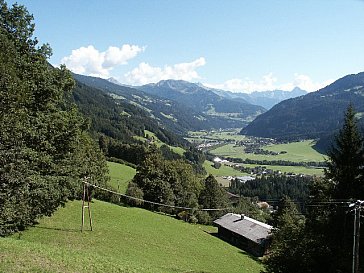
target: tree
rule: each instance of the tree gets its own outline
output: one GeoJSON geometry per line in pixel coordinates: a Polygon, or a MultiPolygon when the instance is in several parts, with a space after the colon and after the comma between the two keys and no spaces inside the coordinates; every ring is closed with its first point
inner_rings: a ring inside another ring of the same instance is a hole
{"type": "MultiPolygon", "coordinates": [[[[226,193],[219,185],[214,176],[210,174],[204,181],[204,188],[201,192],[201,193],[199,197],[199,201],[200,205],[204,208],[219,209],[227,208],[228,204],[228,201],[226,193]]],[[[222,211],[211,211],[210,214],[213,219],[218,217],[219,216],[224,212],[222,211]]]]}
{"type": "MultiPolygon", "coordinates": [[[[350,272],[352,263],[352,247],[353,217],[346,202],[352,199],[363,198],[363,167],[364,163],[363,152],[363,139],[358,130],[354,109],[350,105],[345,114],[343,126],[329,152],[328,170],[326,170],[324,178],[314,180],[310,187],[310,198],[305,210],[307,214],[305,224],[292,224],[293,215],[287,218],[277,217],[276,221],[279,228],[273,234],[272,253],[267,257],[266,265],[269,272],[350,272]]],[[[364,251],[362,243],[360,253],[364,251]]],[[[364,236],[363,231],[360,238],[364,236]]],[[[295,211],[291,207],[290,211],[295,211]]],[[[363,261],[361,263],[363,269],[363,261]]]]}
{"type": "Polygon", "coordinates": [[[185,158],[192,164],[195,169],[196,172],[200,174],[206,174],[206,172],[202,165],[206,159],[205,155],[200,151],[195,148],[191,147],[184,153],[185,158]]]}
{"type": "Polygon", "coordinates": [[[364,155],[363,137],[361,135],[358,129],[357,120],[355,117],[355,112],[351,104],[345,114],[344,123],[342,128],[339,132],[335,139],[335,143],[328,152],[329,159],[327,172],[326,170],[325,175],[328,179],[332,179],[335,183],[335,186],[333,196],[338,199],[360,199],[364,198],[364,184],[363,177],[364,155]]]}
{"type": "Polygon", "coordinates": [[[86,132],[87,124],[74,105],[67,100],[74,85],[71,73],[63,66],[54,69],[47,61],[51,53],[49,45],[37,46],[37,40],[32,37],[34,29],[33,18],[23,6],[14,5],[10,9],[4,1],[0,0],[0,202],[1,206],[0,215],[0,236],[12,233],[34,223],[36,219],[44,215],[51,215],[59,206],[64,204],[68,199],[77,197],[80,186],[80,178],[87,173],[92,173],[99,178],[98,183],[105,183],[106,164],[104,159],[86,132]],[[89,162],[85,164],[86,157],[89,162]],[[83,154],[83,157],[76,156],[83,154]]]}
{"type": "Polygon", "coordinates": [[[214,162],[214,168],[216,169],[218,169],[223,165],[219,162],[214,162]]]}
{"type": "MultiPolygon", "coordinates": [[[[143,194],[143,192],[135,183],[131,182],[128,185],[127,192],[125,193],[129,196],[131,196],[139,199],[143,199],[144,192],[143,194]]],[[[143,203],[143,201],[135,199],[130,199],[126,201],[131,205],[136,206],[141,206],[143,203]]]]}
{"type": "Polygon", "coordinates": [[[273,217],[275,222],[275,228],[272,234],[272,243],[270,252],[264,261],[266,266],[267,272],[283,273],[296,272],[310,272],[305,262],[303,249],[305,249],[304,245],[305,241],[303,237],[304,233],[304,218],[299,215],[296,205],[286,196],[280,200],[278,209],[273,217]]]}
{"type": "Polygon", "coordinates": [[[138,166],[136,174],[129,186],[132,188],[137,188],[141,190],[145,200],[171,205],[186,207],[198,207],[198,196],[202,187],[200,180],[196,175],[191,165],[181,159],[177,160],[165,160],[162,155],[161,151],[155,147],[151,146],[149,151],[146,155],[145,160],[138,166]]]}

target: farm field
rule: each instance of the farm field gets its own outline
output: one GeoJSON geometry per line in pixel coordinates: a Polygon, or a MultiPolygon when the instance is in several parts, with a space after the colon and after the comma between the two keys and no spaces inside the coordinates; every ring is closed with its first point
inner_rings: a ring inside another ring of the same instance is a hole
{"type": "Polygon", "coordinates": [[[242,251],[209,234],[217,230],[212,227],[189,224],[164,215],[137,208],[127,208],[95,200],[91,206],[93,218],[93,232],[86,227],[83,233],[80,232],[81,213],[81,201],[68,202],[64,208],[60,208],[53,216],[41,219],[39,224],[25,231],[6,238],[0,238],[0,272],[142,272],[152,273],[157,272],[214,272],[218,273],[251,272],[260,272],[262,265],[242,251]]]}
{"type": "Polygon", "coordinates": [[[300,142],[294,142],[287,144],[279,144],[264,146],[261,148],[263,149],[276,152],[286,151],[287,153],[276,155],[263,155],[257,154],[245,153],[244,148],[240,146],[236,146],[232,144],[228,144],[210,151],[213,154],[220,156],[240,158],[245,159],[247,158],[255,160],[266,160],[270,161],[277,160],[283,160],[297,162],[306,162],[313,161],[317,162],[324,161],[325,155],[321,154],[312,148],[315,143],[311,140],[308,140],[300,142]]]}
{"type": "Polygon", "coordinates": [[[126,165],[113,162],[107,162],[108,167],[109,171],[109,175],[110,179],[109,184],[120,193],[125,193],[129,182],[134,177],[136,173],[135,169],[126,165]]]}
{"type": "Polygon", "coordinates": [[[203,165],[207,173],[207,174],[211,174],[215,176],[239,176],[248,175],[247,173],[241,172],[230,167],[222,164],[220,168],[218,169],[214,168],[213,165],[214,163],[206,160],[203,165]]]}
{"type": "Polygon", "coordinates": [[[223,140],[232,140],[237,141],[244,140],[248,137],[241,135],[237,134],[239,133],[240,129],[233,129],[235,130],[223,131],[214,131],[210,132],[202,131],[194,131],[196,132],[191,131],[188,133],[189,137],[185,138],[191,142],[202,142],[206,139],[223,140]]]}

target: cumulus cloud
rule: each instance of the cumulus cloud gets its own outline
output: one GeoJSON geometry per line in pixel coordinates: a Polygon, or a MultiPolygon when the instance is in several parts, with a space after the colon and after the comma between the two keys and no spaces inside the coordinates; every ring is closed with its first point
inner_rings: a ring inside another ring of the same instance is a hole
{"type": "Polygon", "coordinates": [[[130,84],[137,85],[141,85],[149,83],[155,83],[161,80],[165,80],[170,79],[179,80],[192,81],[200,78],[196,70],[199,67],[204,66],[206,63],[205,58],[201,57],[191,62],[175,64],[171,66],[167,65],[162,68],[160,67],[154,67],[149,64],[144,62],[139,64],[140,65],[124,75],[126,80],[130,84]]]}
{"type": "Polygon", "coordinates": [[[62,58],[61,63],[65,64],[69,69],[75,73],[106,78],[110,76],[109,73],[112,69],[119,65],[127,64],[127,61],[135,57],[138,53],[142,52],[146,48],[133,45],[125,44],[120,47],[110,46],[105,52],[101,52],[91,45],[87,47],[81,47],[72,51],[71,55],[66,57],[62,58]]]}
{"type": "Polygon", "coordinates": [[[323,81],[324,82],[313,82],[309,76],[300,74],[295,74],[295,79],[293,83],[295,87],[296,86],[297,86],[304,90],[306,90],[310,92],[318,90],[334,82],[335,81],[331,79],[323,81]]]}
{"type": "Polygon", "coordinates": [[[280,84],[275,76],[274,77],[272,72],[268,74],[263,76],[261,80],[257,82],[253,81],[248,78],[242,79],[234,79],[228,80],[223,83],[219,84],[214,84],[204,83],[204,85],[208,87],[226,90],[234,92],[239,92],[250,93],[254,91],[263,91],[278,90],[291,91],[294,87],[298,87],[309,92],[315,91],[319,89],[324,87],[333,82],[333,80],[328,80],[321,82],[313,82],[309,76],[295,73],[292,82],[284,83],[280,84]]]}

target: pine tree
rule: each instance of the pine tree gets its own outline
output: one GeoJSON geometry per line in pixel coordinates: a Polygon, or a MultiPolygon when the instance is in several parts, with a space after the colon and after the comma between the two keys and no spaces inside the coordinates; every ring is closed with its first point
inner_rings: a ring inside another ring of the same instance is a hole
{"type": "Polygon", "coordinates": [[[303,238],[304,226],[304,218],[299,214],[296,205],[286,196],[279,201],[279,207],[274,216],[275,228],[272,234],[272,243],[269,255],[265,258],[264,262],[267,270],[266,272],[284,273],[297,272],[310,272],[305,264],[304,255],[303,251],[305,242],[303,238]]]}
{"type": "Polygon", "coordinates": [[[333,180],[335,184],[333,195],[335,199],[360,199],[364,198],[364,184],[363,177],[364,155],[363,137],[361,135],[358,129],[357,120],[355,117],[355,112],[351,104],[345,114],[344,123],[342,128],[339,132],[335,139],[335,144],[333,145],[328,153],[329,158],[328,165],[328,169],[325,173],[325,176],[329,179],[333,180]]]}

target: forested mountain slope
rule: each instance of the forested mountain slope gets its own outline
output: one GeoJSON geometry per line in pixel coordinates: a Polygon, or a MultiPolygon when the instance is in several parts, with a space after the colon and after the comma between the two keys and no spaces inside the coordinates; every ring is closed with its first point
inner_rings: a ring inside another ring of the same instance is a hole
{"type": "Polygon", "coordinates": [[[303,96],[283,101],[265,113],[259,116],[251,123],[240,132],[245,135],[291,140],[326,137],[336,131],[342,126],[343,114],[349,104],[353,105],[359,119],[359,124],[364,125],[364,120],[361,118],[364,113],[364,72],[353,75],[348,75],[336,81],[327,87],[303,96]]]}
{"type": "Polygon", "coordinates": [[[77,81],[73,93],[73,100],[77,105],[81,113],[90,119],[91,123],[91,130],[94,135],[103,134],[114,139],[120,140],[125,143],[131,143],[135,142],[134,136],[144,136],[144,130],[148,130],[154,132],[159,139],[168,144],[178,146],[184,146],[188,143],[183,138],[167,130],[160,126],[157,120],[150,117],[148,112],[135,105],[128,103],[123,100],[115,100],[109,95],[98,89],[90,87],[77,81]]]}
{"type": "Polygon", "coordinates": [[[254,105],[241,98],[228,98],[215,93],[212,90],[201,85],[180,80],[164,80],[154,84],[148,84],[137,88],[149,94],[154,95],[174,101],[191,108],[195,111],[200,112],[210,117],[219,117],[224,119],[232,127],[240,127],[257,116],[266,111],[262,106],[254,105]]]}
{"type": "Polygon", "coordinates": [[[90,87],[96,88],[112,97],[117,103],[127,103],[136,106],[144,111],[161,126],[175,133],[184,135],[188,130],[196,130],[226,128],[237,127],[238,124],[241,128],[241,123],[237,123],[236,119],[225,119],[224,117],[208,115],[191,107],[182,104],[182,103],[154,95],[148,94],[140,90],[116,84],[104,79],[93,77],[73,74],[76,80],[90,87]]]}

